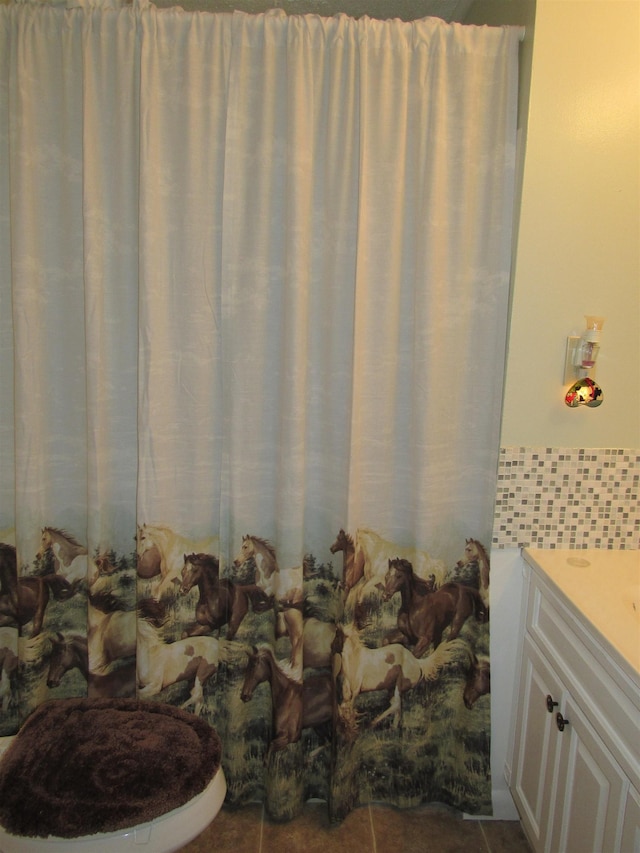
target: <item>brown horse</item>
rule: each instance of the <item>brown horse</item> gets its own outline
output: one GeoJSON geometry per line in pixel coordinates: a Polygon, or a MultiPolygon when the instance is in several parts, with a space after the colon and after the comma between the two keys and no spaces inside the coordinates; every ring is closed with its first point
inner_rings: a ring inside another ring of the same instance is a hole
{"type": "Polygon", "coordinates": [[[7,602],[17,613],[18,601],[18,585],[16,547],[5,543],[0,543],[0,598],[4,599],[6,597],[7,602]]]}
{"type": "Polygon", "coordinates": [[[219,579],[219,559],[212,555],[200,553],[185,555],[180,590],[181,594],[187,594],[194,586],[198,586],[199,596],[195,611],[196,621],[183,636],[192,636],[209,634],[228,623],[227,639],[233,639],[244,617],[249,610],[250,601],[255,612],[262,612],[273,607],[273,599],[267,596],[259,587],[234,585],[229,579],[219,579]]]}
{"type": "Polygon", "coordinates": [[[92,698],[128,697],[133,698],[136,694],[136,661],[129,661],[124,665],[114,669],[105,674],[96,674],[89,672],[88,661],[88,646],[86,637],[77,634],[66,636],[57,632],[56,639],[52,638],[52,649],[47,678],[47,686],[52,689],[59,686],[63,677],[68,671],[77,668],[88,683],[88,695],[92,698]]]}
{"type": "Polygon", "coordinates": [[[304,728],[313,727],[321,739],[327,739],[331,731],[333,715],[333,690],[331,677],[328,673],[310,677],[303,682],[295,680],[287,673],[291,670],[276,660],[271,649],[267,647],[254,647],[248,654],[248,664],[241,693],[242,702],[246,702],[251,699],[256,686],[263,682],[268,682],[271,688],[273,715],[273,735],[267,755],[283,749],[288,745],[299,741],[304,728]]]}
{"type": "Polygon", "coordinates": [[[43,626],[45,611],[51,595],[58,601],[67,600],[75,594],[80,581],[69,582],[60,575],[54,573],[38,577],[23,577],[18,579],[17,589],[18,601],[16,608],[10,595],[0,595],[0,626],[9,626],[16,627],[20,631],[27,623],[33,622],[31,637],[36,637],[41,631],[43,626]]]}
{"type": "Polygon", "coordinates": [[[463,700],[467,709],[471,709],[477,700],[482,696],[490,693],[490,663],[488,659],[479,659],[473,654],[471,662],[471,666],[468,672],[463,692],[463,700]]]}
{"type": "Polygon", "coordinates": [[[363,577],[364,569],[364,561],[355,562],[355,546],[353,538],[341,528],[338,533],[335,541],[330,547],[330,552],[333,554],[343,551],[343,561],[342,586],[347,594],[358,582],[363,577]]]}
{"type": "Polygon", "coordinates": [[[12,629],[5,629],[6,633],[0,636],[0,709],[5,712],[7,711],[14,700],[14,696],[15,686],[14,681],[19,669],[19,660],[12,646],[12,642],[14,635],[12,629]],[[4,644],[9,642],[9,646],[4,644]]]}
{"type": "Polygon", "coordinates": [[[414,573],[412,565],[407,559],[390,559],[382,598],[387,602],[397,591],[401,593],[401,605],[398,615],[397,629],[386,638],[385,643],[399,642],[414,646],[414,655],[419,658],[433,643],[434,650],[440,644],[444,629],[450,626],[449,641],[457,638],[468,616],[475,615],[479,621],[486,621],[486,612],[478,591],[457,583],[447,583],[436,590],[430,589],[431,583],[420,580],[414,573]]]}

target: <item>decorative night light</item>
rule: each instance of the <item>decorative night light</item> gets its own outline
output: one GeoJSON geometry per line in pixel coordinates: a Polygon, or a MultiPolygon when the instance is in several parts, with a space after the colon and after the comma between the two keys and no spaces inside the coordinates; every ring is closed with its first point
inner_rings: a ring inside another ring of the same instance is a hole
{"type": "Polygon", "coordinates": [[[567,338],[564,381],[573,383],[564,397],[566,405],[572,408],[583,405],[594,407],[600,406],[603,401],[603,393],[601,387],[587,374],[593,374],[600,349],[600,341],[604,318],[599,316],[585,314],[586,328],[581,337],[571,336],[567,338]]]}

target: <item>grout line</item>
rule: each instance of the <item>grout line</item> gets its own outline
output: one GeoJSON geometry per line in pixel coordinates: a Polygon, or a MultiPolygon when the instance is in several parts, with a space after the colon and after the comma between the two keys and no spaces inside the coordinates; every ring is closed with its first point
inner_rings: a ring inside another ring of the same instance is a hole
{"type": "Polygon", "coordinates": [[[491,848],[484,829],[482,821],[478,821],[483,839],[484,839],[487,851],[487,853],[491,853],[491,848]]]}
{"type": "Polygon", "coordinates": [[[370,803],[367,807],[368,808],[372,837],[372,853],[377,853],[376,837],[375,832],[373,816],[371,805],[370,803]]]}

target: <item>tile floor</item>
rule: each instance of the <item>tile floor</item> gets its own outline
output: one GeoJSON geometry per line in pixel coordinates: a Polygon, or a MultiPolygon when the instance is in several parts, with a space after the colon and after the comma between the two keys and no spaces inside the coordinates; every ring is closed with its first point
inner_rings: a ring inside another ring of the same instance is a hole
{"type": "Polygon", "coordinates": [[[366,806],[353,811],[340,825],[329,824],[325,803],[308,803],[302,815],[289,823],[277,824],[264,817],[262,805],[249,806],[237,811],[223,809],[209,827],[182,849],[180,853],[288,853],[530,853],[530,848],[518,821],[486,821],[464,820],[460,814],[445,807],[427,806],[402,811],[386,806],[366,806]]]}

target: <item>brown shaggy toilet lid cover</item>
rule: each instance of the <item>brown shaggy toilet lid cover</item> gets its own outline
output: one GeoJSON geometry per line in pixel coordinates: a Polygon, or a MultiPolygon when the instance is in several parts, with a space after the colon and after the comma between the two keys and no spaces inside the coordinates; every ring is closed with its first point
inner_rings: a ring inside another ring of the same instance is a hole
{"type": "Polygon", "coordinates": [[[29,716],[0,762],[0,822],[7,832],[18,835],[68,838],[126,829],[149,822],[185,804],[207,786],[220,766],[221,742],[215,730],[204,720],[178,708],[158,702],[127,699],[63,699],[48,702],[40,706],[29,716]]]}

